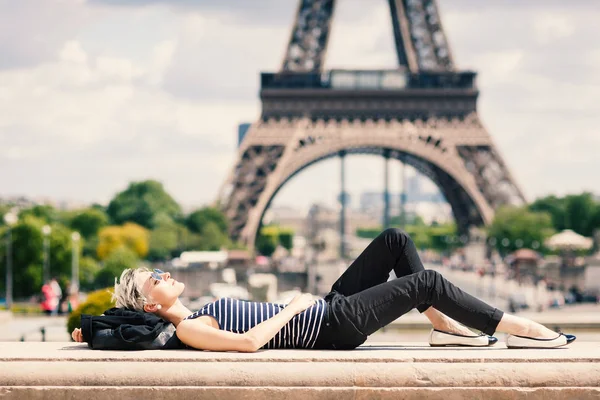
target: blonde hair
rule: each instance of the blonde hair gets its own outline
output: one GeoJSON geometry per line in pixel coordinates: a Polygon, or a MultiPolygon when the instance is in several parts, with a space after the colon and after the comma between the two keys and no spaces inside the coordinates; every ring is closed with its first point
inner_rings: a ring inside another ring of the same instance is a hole
{"type": "Polygon", "coordinates": [[[146,299],[138,286],[136,279],[139,273],[148,272],[153,272],[146,267],[141,267],[133,269],[125,269],[121,274],[118,284],[117,282],[117,278],[115,278],[114,292],[112,297],[116,304],[116,307],[121,308],[126,308],[144,312],[144,304],[146,303],[146,299]]]}

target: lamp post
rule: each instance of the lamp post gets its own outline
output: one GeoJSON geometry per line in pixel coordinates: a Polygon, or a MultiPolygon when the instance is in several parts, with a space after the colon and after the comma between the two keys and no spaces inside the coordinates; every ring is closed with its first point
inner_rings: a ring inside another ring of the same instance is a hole
{"type": "Polygon", "coordinates": [[[42,227],[43,239],[43,283],[49,282],[49,266],[50,268],[49,261],[49,236],[52,230],[49,225],[45,225],[42,227]]]}
{"type": "Polygon", "coordinates": [[[74,232],[71,234],[72,244],[72,272],[71,289],[72,293],[76,293],[79,288],[79,268],[78,263],[79,265],[79,247],[80,235],[78,232],[74,232]]]}
{"type": "Polygon", "coordinates": [[[6,301],[7,309],[10,310],[12,306],[13,300],[13,277],[12,254],[12,233],[11,229],[13,225],[17,222],[18,218],[16,213],[12,210],[4,215],[4,220],[8,228],[7,231],[7,236],[6,240],[7,252],[6,286],[6,301]]]}

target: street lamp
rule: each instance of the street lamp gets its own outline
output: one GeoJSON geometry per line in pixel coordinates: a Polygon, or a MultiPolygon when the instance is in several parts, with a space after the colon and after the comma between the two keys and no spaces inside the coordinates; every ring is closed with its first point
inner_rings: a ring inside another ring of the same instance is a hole
{"type": "Polygon", "coordinates": [[[42,227],[43,239],[43,284],[49,281],[49,236],[52,230],[49,225],[45,225],[42,227]]]}
{"type": "Polygon", "coordinates": [[[81,237],[78,232],[74,232],[71,234],[72,244],[72,272],[71,293],[76,293],[79,288],[79,269],[78,265],[79,261],[78,259],[79,253],[79,242],[81,237]]]}
{"type": "Polygon", "coordinates": [[[4,220],[8,228],[7,231],[7,237],[6,241],[7,251],[6,287],[6,305],[8,310],[10,310],[12,306],[13,300],[13,288],[12,253],[12,234],[11,229],[13,225],[17,222],[18,218],[16,211],[12,210],[4,215],[4,220]]]}

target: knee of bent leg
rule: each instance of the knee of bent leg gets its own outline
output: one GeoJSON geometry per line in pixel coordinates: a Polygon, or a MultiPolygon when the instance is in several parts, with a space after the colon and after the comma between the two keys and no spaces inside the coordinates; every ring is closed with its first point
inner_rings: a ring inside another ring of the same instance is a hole
{"type": "Polygon", "coordinates": [[[397,228],[386,228],[382,233],[383,237],[384,236],[394,237],[404,239],[409,239],[410,241],[410,236],[406,232],[401,229],[397,228]]]}
{"type": "Polygon", "coordinates": [[[435,286],[437,281],[439,281],[442,277],[442,275],[437,271],[429,269],[425,269],[427,270],[420,271],[419,274],[421,274],[422,279],[420,281],[427,287],[433,287],[435,286]]]}

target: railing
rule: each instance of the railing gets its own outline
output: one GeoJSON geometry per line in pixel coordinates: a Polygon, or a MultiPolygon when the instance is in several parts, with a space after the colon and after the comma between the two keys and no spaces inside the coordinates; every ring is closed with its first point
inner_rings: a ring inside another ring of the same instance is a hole
{"type": "Polygon", "coordinates": [[[295,73],[291,72],[279,73],[261,73],[261,89],[297,89],[380,90],[427,89],[442,89],[446,88],[463,89],[476,89],[475,81],[476,73],[471,71],[459,72],[422,72],[413,74],[401,69],[392,70],[332,70],[321,73],[295,73]]]}

